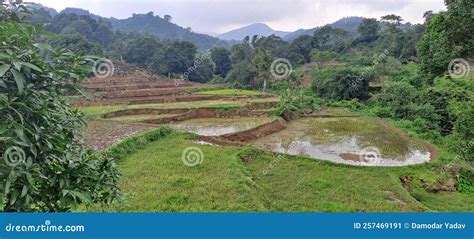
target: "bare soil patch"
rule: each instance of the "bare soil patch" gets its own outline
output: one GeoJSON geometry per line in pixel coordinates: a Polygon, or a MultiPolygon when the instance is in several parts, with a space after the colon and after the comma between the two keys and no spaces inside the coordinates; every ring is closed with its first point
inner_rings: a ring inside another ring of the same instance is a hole
{"type": "Polygon", "coordinates": [[[100,151],[105,149],[119,142],[124,139],[141,133],[154,128],[154,126],[147,125],[133,124],[129,124],[117,122],[108,121],[104,120],[89,121],[86,129],[85,129],[83,137],[83,143],[87,149],[95,151],[100,151]]]}
{"type": "Polygon", "coordinates": [[[214,137],[208,137],[204,136],[200,137],[201,140],[213,143],[224,145],[245,145],[246,142],[260,138],[281,131],[287,127],[287,122],[281,119],[273,121],[270,123],[262,125],[256,128],[236,133],[230,134],[214,137]]]}

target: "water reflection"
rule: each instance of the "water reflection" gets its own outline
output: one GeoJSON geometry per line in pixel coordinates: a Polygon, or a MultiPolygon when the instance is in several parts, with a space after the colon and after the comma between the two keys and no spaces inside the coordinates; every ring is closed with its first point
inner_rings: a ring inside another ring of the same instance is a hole
{"type": "Polygon", "coordinates": [[[367,119],[343,119],[333,118],[329,119],[309,118],[294,120],[289,124],[287,129],[251,142],[258,147],[280,153],[305,156],[317,159],[330,161],[336,163],[363,166],[403,166],[423,163],[430,160],[430,152],[425,149],[424,145],[417,141],[405,137],[387,127],[376,122],[368,122],[367,119]]]}
{"type": "Polygon", "coordinates": [[[202,136],[219,136],[227,134],[235,133],[251,129],[259,126],[266,123],[270,122],[270,119],[254,118],[233,118],[227,119],[198,119],[185,121],[169,125],[170,128],[180,131],[192,132],[202,136]]]}
{"type": "Polygon", "coordinates": [[[337,143],[329,144],[315,144],[308,140],[293,140],[288,146],[284,146],[282,142],[274,144],[273,146],[267,144],[266,147],[270,146],[270,149],[279,153],[284,153],[292,155],[296,155],[307,156],[316,159],[320,159],[330,161],[336,163],[364,166],[401,166],[424,163],[430,160],[430,152],[423,152],[417,149],[410,150],[407,154],[396,157],[388,157],[382,154],[378,155],[373,161],[368,161],[361,159],[361,152],[363,152],[364,147],[358,142],[357,137],[349,137],[337,143]],[[354,155],[353,159],[350,157],[343,157],[347,155],[354,155]]]}

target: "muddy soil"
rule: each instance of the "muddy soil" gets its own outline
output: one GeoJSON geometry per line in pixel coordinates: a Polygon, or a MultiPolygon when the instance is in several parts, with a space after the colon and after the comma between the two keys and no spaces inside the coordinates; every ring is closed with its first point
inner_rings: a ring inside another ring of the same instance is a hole
{"type": "Polygon", "coordinates": [[[248,145],[250,141],[270,135],[281,131],[287,127],[287,122],[283,120],[279,119],[266,124],[264,124],[258,127],[244,131],[235,133],[229,134],[213,137],[204,136],[200,137],[200,140],[211,143],[220,145],[235,146],[244,146],[248,145]]]}
{"type": "Polygon", "coordinates": [[[188,120],[197,119],[227,118],[246,117],[259,117],[266,118],[267,114],[260,112],[256,112],[244,109],[225,111],[220,111],[216,109],[210,108],[201,108],[199,109],[194,109],[189,112],[175,117],[162,119],[152,120],[143,121],[142,123],[151,124],[167,124],[180,122],[188,120]]]}
{"type": "Polygon", "coordinates": [[[126,116],[145,115],[149,115],[170,114],[183,114],[188,112],[191,110],[185,109],[152,109],[144,108],[142,109],[130,109],[117,111],[109,113],[102,115],[102,117],[107,119],[112,118],[126,116]]]}
{"type": "Polygon", "coordinates": [[[155,128],[152,126],[133,124],[131,124],[101,120],[97,120],[95,121],[89,121],[84,133],[83,138],[83,143],[86,148],[95,151],[101,151],[117,143],[126,138],[131,137],[146,131],[155,128]]]}

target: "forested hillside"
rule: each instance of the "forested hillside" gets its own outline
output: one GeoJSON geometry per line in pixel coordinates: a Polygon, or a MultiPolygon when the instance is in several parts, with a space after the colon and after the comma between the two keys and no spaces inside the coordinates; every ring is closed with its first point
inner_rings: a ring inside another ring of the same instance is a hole
{"type": "MultiPolygon", "coordinates": [[[[37,4],[32,4],[28,6],[32,9],[32,13],[29,17],[31,24],[47,24],[60,25],[59,30],[57,26],[49,29],[58,33],[66,26],[70,25],[72,22],[65,22],[64,18],[72,17],[68,15],[76,15],[84,20],[89,18],[102,23],[106,23],[111,29],[103,29],[106,31],[121,31],[126,33],[143,34],[152,35],[161,40],[179,40],[192,42],[199,49],[203,50],[221,46],[228,47],[227,43],[209,35],[196,33],[189,28],[184,28],[172,22],[172,16],[166,15],[162,17],[156,15],[152,12],[145,14],[134,14],[132,17],[125,19],[105,18],[91,13],[87,10],[76,8],[67,8],[58,13],[53,9],[37,4]]],[[[87,38],[90,33],[79,30],[78,32],[87,38]]]]}
{"type": "Polygon", "coordinates": [[[227,46],[227,43],[216,38],[208,35],[196,33],[189,28],[184,28],[172,23],[172,16],[166,15],[162,18],[159,16],[155,16],[152,12],[145,14],[135,14],[130,18],[122,20],[115,19],[111,19],[113,28],[119,30],[127,32],[134,32],[154,35],[163,40],[179,40],[188,41],[194,43],[198,49],[209,49],[213,47],[227,46]]]}

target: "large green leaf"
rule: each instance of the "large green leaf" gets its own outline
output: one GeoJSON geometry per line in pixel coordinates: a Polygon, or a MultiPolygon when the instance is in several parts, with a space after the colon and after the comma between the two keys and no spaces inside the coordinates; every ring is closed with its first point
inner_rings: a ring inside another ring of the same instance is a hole
{"type": "Polygon", "coordinates": [[[18,89],[18,91],[21,95],[23,93],[24,89],[25,82],[26,82],[23,74],[14,69],[12,71],[14,78],[15,81],[18,89]]]}
{"type": "Polygon", "coordinates": [[[0,77],[3,77],[10,68],[10,65],[9,65],[4,64],[0,65],[0,77]]]}
{"type": "Polygon", "coordinates": [[[24,62],[21,63],[21,64],[26,67],[34,70],[40,72],[42,72],[42,70],[37,66],[30,63],[24,62]]]}

